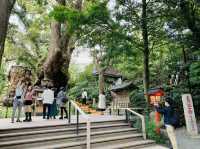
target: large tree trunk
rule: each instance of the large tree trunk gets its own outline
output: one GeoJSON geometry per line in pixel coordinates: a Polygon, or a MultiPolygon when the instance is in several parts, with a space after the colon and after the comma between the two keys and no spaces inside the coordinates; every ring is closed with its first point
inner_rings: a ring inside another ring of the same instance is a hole
{"type": "Polygon", "coordinates": [[[53,21],[51,24],[51,37],[49,51],[48,56],[45,62],[43,67],[44,73],[44,78],[52,81],[53,85],[57,87],[61,86],[66,85],[67,80],[65,75],[62,71],[62,68],[64,60],[61,47],[61,35],[60,28],[61,30],[61,25],[59,22],[53,21]]]}
{"type": "Polygon", "coordinates": [[[99,73],[99,94],[103,94],[104,92],[104,69],[100,68],[99,73]]]}
{"type": "Polygon", "coordinates": [[[3,58],[4,49],[5,41],[7,33],[8,25],[9,20],[11,12],[16,0],[0,0],[0,64],[1,66],[2,56],[3,58]]]}
{"type": "Polygon", "coordinates": [[[147,5],[146,0],[142,0],[142,28],[143,44],[144,48],[143,49],[143,57],[144,55],[143,59],[144,67],[143,78],[144,88],[144,92],[146,100],[147,108],[147,112],[149,109],[149,101],[147,93],[149,88],[149,44],[148,37],[147,20],[147,5]]]}
{"type": "Polygon", "coordinates": [[[103,68],[102,68],[101,64],[102,56],[98,57],[97,55],[97,51],[95,49],[95,52],[94,50],[92,54],[93,58],[93,62],[95,66],[96,71],[98,72],[98,76],[99,80],[98,79],[99,90],[99,94],[105,93],[104,92],[105,82],[104,73],[105,69],[103,68]]]}
{"type": "MultiPolygon", "coordinates": [[[[73,44],[72,42],[72,46],[70,43],[71,35],[69,35],[67,29],[67,25],[66,23],[62,24],[66,30],[63,32],[61,32],[61,23],[54,21],[51,25],[51,38],[48,56],[45,62],[43,67],[44,75],[44,79],[49,80],[52,82],[55,87],[66,86],[69,78],[68,71],[72,53],[74,49],[73,44]]],[[[81,10],[82,2],[82,0],[77,0],[77,2],[75,6],[76,9],[81,10]]],[[[57,0],[58,4],[62,5],[66,5],[66,4],[65,0],[57,0]]]]}

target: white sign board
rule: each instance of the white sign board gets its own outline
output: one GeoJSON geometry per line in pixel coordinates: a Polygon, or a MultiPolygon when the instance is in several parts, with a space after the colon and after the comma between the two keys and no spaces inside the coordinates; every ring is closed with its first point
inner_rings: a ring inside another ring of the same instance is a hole
{"type": "Polygon", "coordinates": [[[198,135],[198,131],[195,115],[194,110],[193,103],[192,99],[191,94],[183,94],[182,97],[182,99],[184,111],[185,118],[187,130],[190,135],[198,135]]]}

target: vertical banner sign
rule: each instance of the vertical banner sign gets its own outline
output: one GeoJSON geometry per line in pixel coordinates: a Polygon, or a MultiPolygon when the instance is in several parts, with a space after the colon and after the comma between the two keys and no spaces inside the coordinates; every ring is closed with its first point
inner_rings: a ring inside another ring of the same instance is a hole
{"type": "Polygon", "coordinates": [[[187,130],[190,135],[198,135],[198,131],[195,115],[194,110],[193,103],[192,99],[191,94],[183,94],[182,97],[182,99],[184,111],[185,118],[187,130]]]}

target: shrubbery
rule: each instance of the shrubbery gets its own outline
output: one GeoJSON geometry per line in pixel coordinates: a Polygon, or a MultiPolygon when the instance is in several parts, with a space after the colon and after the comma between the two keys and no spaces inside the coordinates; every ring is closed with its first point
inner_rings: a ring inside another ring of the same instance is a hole
{"type": "Polygon", "coordinates": [[[167,143],[165,142],[166,138],[163,134],[157,134],[156,131],[156,126],[154,122],[152,121],[148,121],[146,124],[147,136],[148,138],[156,141],[156,143],[163,144],[167,143]]]}

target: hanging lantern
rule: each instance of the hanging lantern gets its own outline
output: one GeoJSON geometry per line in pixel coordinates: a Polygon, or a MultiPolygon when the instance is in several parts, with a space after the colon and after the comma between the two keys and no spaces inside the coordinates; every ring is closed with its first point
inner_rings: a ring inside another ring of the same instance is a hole
{"type": "Polygon", "coordinates": [[[164,92],[162,88],[153,88],[149,90],[147,94],[148,94],[150,100],[150,104],[155,105],[153,104],[157,103],[161,102],[162,98],[163,95],[164,97],[164,92]]]}

